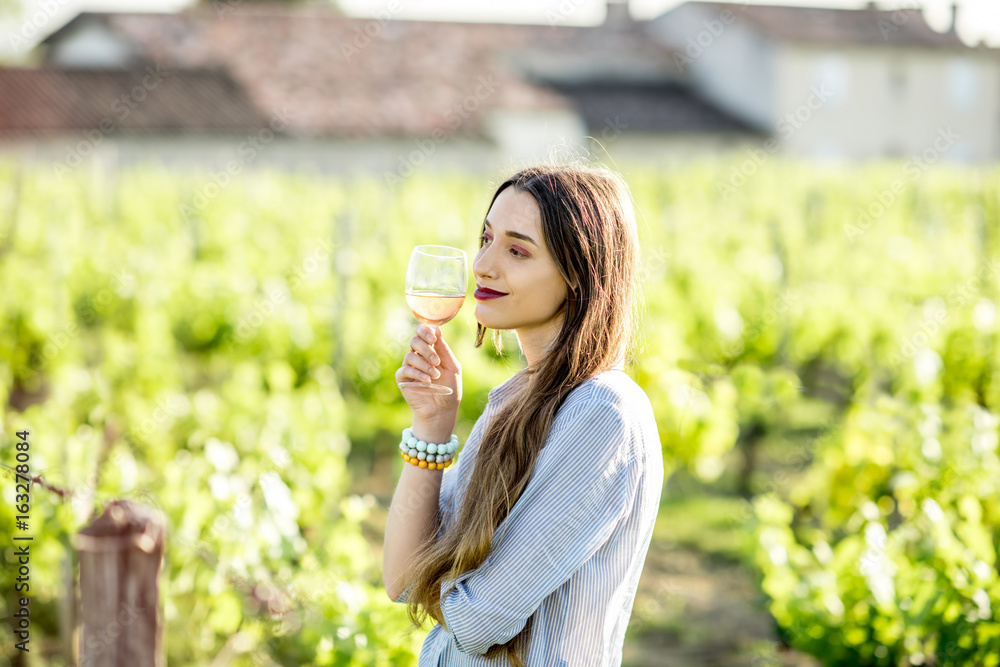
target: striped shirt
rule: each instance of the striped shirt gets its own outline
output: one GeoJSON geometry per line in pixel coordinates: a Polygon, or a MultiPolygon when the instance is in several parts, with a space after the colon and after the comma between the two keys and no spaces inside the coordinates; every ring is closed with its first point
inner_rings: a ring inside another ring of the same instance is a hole
{"type": "MultiPolygon", "coordinates": [[[[526,662],[529,667],[605,667],[621,665],[624,638],[659,506],[664,474],[660,441],[652,407],[645,393],[620,366],[584,381],[571,392],[560,407],[526,488],[495,531],[490,556],[477,568],[458,576],[456,588],[448,594],[449,582],[442,584],[441,610],[448,630],[436,623],[424,640],[418,667],[476,667],[508,664],[504,658],[486,659],[483,654],[493,645],[506,643],[523,629],[529,616],[535,612],[526,662]]],[[[457,514],[484,428],[515,391],[524,374],[519,372],[490,391],[488,403],[459,454],[455,465],[443,473],[439,503],[442,519],[439,538],[457,514]]],[[[395,602],[407,602],[409,587],[395,602]]]]}

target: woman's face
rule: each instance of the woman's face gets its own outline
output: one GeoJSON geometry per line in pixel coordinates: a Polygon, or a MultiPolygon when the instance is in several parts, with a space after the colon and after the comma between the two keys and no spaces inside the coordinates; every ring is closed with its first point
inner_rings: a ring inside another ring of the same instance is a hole
{"type": "Polygon", "coordinates": [[[496,198],[487,216],[483,238],[473,265],[477,286],[505,293],[501,298],[476,299],[475,319],[485,327],[492,329],[516,329],[523,346],[527,337],[546,345],[558,333],[563,317],[561,309],[567,297],[569,288],[547,248],[543,237],[540,210],[532,196],[511,186],[504,189],[496,198]]]}

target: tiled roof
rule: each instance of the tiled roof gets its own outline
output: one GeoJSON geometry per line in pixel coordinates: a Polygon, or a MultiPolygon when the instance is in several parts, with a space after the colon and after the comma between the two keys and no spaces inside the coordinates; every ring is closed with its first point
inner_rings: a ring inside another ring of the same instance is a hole
{"type": "Polygon", "coordinates": [[[791,42],[804,42],[822,44],[858,44],[968,48],[954,32],[939,33],[930,28],[919,9],[884,10],[871,7],[857,9],[840,9],[813,7],[754,5],[739,3],[691,2],[686,4],[702,5],[715,14],[727,10],[774,39],[791,42]]]}
{"type": "Polygon", "coordinates": [[[267,120],[246,97],[240,87],[222,70],[192,70],[172,71],[152,67],[140,70],[42,69],[0,68],[0,135],[42,135],[69,131],[100,130],[127,133],[160,133],[178,131],[245,131],[267,127],[267,120]]]}
{"type": "Polygon", "coordinates": [[[272,6],[243,3],[220,15],[210,6],[186,10],[176,14],[82,14],[73,21],[99,19],[142,52],[147,59],[170,68],[224,66],[264,111],[272,114],[287,106],[293,113],[292,132],[305,135],[334,135],[355,137],[425,135],[438,128],[450,134],[482,135],[482,110],[493,108],[531,110],[567,108],[565,99],[523,77],[509,60],[520,50],[537,43],[557,44],[577,36],[579,28],[347,18],[332,8],[272,6]]]}
{"type": "MultiPolygon", "coordinates": [[[[437,129],[447,135],[486,136],[486,110],[534,111],[576,110],[593,132],[617,116],[628,131],[757,131],[691,92],[670,51],[647,36],[644,22],[625,21],[594,27],[413,21],[394,18],[351,18],[331,6],[248,3],[222,4],[206,4],[173,14],[83,13],[44,41],[51,47],[76,26],[95,23],[105,27],[145,61],[179,73],[189,68],[216,68],[228,72],[245,93],[247,103],[265,117],[287,110],[291,116],[288,133],[301,136],[331,136],[355,138],[428,136],[437,129]]],[[[775,39],[819,43],[921,44],[931,46],[964,46],[956,35],[931,31],[918,11],[899,13],[871,9],[847,10],[698,2],[715,14],[727,9],[775,39]]],[[[84,91],[89,83],[67,85],[84,91]]],[[[136,115],[134,123],[145,122],[145,115],[136,115]]],[[[656,20],[669,22],[671,11],[656,20]]],[[[214,123],[203,116],[195,124],[214,123]]]]}

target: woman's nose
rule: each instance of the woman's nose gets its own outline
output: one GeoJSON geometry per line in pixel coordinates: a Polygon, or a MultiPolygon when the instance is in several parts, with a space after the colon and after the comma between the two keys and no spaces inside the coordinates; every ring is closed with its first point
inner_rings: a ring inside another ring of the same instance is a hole
{"type": "Polygon", "coordinates": [[[493,277],[493,267],[489,247],[480,250],[475,259],[473,265],[473,271],[477,277],[493,277]]]}

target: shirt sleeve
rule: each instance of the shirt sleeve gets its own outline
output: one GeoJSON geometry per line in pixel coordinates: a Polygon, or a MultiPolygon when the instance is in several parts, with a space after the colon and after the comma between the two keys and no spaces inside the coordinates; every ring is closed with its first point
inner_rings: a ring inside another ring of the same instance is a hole
{"type": "Polygon", "coordinates": [[[522,630],[531,614],[605,543],[628,510],[628,500],[633,490],[633,458],[628,449],[628,425],[618,407],[608,401],[598,400],[578,404],[561,421],[558,416],[537,462],[534,474],[507,517],[498,526],[490,556],[480,566],[442,585],[441,609],[447,631],[452,634],[459,650],[468,654],[484,654],[492,645],[506,643],[522,630]],[[543,455],[550,457],[545,466],[539,466],[543,455]]]}

